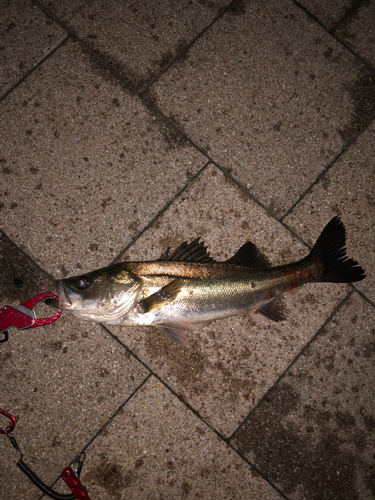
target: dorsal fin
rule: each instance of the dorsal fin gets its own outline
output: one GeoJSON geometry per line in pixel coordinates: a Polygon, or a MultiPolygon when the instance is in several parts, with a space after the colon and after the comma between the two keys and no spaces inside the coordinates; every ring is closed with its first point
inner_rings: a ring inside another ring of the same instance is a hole
{"type": "Polygon", "coordinates": [[[262,268],[271,266],[269,261],[252,242],[247,242],[236,252],[237,253],[225,262],[229,263],[243,266],[252,267],[258,267],[262,268]]]}
{"type": "Polygon", "coordinates": [[[171,255],[169,248],[164,252],[158,260],[182,261],[187,262],[205,262],[203,263],[212,262],[216,262],[212,258],[207,251],[207,247],[204,246],[204,241],[200,242],[200,237],[189,244],[186,242],[182,243],[171,255]]]}

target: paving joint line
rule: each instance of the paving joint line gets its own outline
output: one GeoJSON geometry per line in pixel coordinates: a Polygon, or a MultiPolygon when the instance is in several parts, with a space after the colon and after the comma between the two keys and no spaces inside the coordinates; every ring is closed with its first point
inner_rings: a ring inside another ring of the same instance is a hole
{"type": "Polygon", "coordinates": [[[191,406],[182,396],[178,394],[156,373],[131,349],[125,344],[103,324],[100,324],[104,331],[112,337],[117,342],[144,367],[150,372],[148,379],[152,376],[157,380],[181,402],[191,412],[212,431],[217,435],[217,437],[233,450],[236,454],[255,470],[262,478],[286,500],[289,500],[269,479],[260,472],[256,466],[255,466],[235,448],[229,441],[230,438],[226,438],[203,418],[196,409],[191,406]]]}
{"type": "Polygon", "coordinates": [[[200,146],[186,133],[178,122],[177,123],[171,118],[165,115],[163,111],[158,107],[154,100],[149,93],[140,93],[138,96],[146,107],[155,115],[167,126],[174,130],[176,133],[182,137],[202,154],[211,161],[212,160],[209,154],[200,146]]]}
{"type": "Polygon", "coordinates": [[[301,3],[297,0],[293,0],[293,3],[305,13],[309,17],[322,27],[326,32],[332,35],[332,33],[341,23],[346,21],[354,12],[357,8],[358,5],[363,3],[367,0],[356,0],[353,5],[346,10],[343,16],[330,31],[317,16],[311,12],[301,3]]]}
{"type": "MultiPolygon", "coordinates": [[[[142,382],[136,388],[117,409],[109,418],[106,423],[102,425],[102,426],[90,439],[81,450],[69,463],[69,466],[71,466],[79,455],[85,452],[88,447],[96,440],[105,429],[105,428],[111,424],[111,423],[121,411],[124,407],[133,397],[148,381],[152,376],[152,374],[149,370],[149,372],[142,382]]],[[[53,483],[49,485],[51,488],[58,482],[61,477],[61,473],[54,481],[53,483]]],[[[46,498],[46,494],[42,494],[38,500],[43,499],[41,498],[46,498]]]]}
{"type": "Polygon", "coordinates": [[[357,141],[360,137],[369,127],[375,119],[375,113],[358,132],[348,141],[344,144],[341,150],[325,168],[318,174],[316,178],[304,192],[300,196],[289,208],[281,218],[280,222],[284,220],[287,216],[291,214],[296,207],[312,189],[333,167],[336,163],[357,141]]]}
{"type": "Polygon", "coordinates": [[[269,208],[265,205],[248,189],[239,181],[235,178],[223,167],[219,164],[212,160],[210,161],[230,180],[251,200],[257,204],[263,209],[265,210],[267,214],[281,224],[286,230],[292,234],[294,238],[304,245],[311,249],[312,247],[305,242],[302,237],[287,225],[283,220],[284,216],[281,216],[281,218],[277,217],[276,214],[269,210],[269,208]]]}
{"type": "Polygon", "coordinates": [[[25,74],[1,96],[0,101],[2,101],[28,78],[32,74],[48,59],[70,39],[70,35],[68,33],[62,41],[61,41],[54,47],[33,66],[27,70],[25,74]]]}
{"type": "Polygon", "coordinates": [[[210,163],[208,160],[203,167],[191,177],[183,187],[172,197],[168,200],[164,206],[140,232],[135,236],[132,239],[116,257],[110,261],[109,265],[115,264],[124,254],[130,247],[134,245],[137,240],[149,229],[153,226],[158,219],[165,213],[178,197],[179,197],[187,190],[197,177],[199,177],[208,166],[210,163]]]}
{"type": "Polygon", "coordinates": [[[5,230],[0,227],[0,238],[5,237],[16,247],[18,252],[20,252],[25,259],[31,261],[33,265],[37,267],[40,272],[47,276],[49,280],[55,281],[55,278],[38,264],[33,258],[29,255],[16,243],[9,237],[5,231],[5,230]]]}
{"type": "Polygon", "coordinates": [[[231,10],[236,3],[238,3],[238,0],[233,0],[230,4],[223,8],[211,22],[211,23],[201,30],[187,45],[183,50],[179,53],[163,68],[140,90],[139,94],[143,94],[149,92],[151,86],[159,80],[161,76],[168,72],[171,67],[176,63],[181,60],[185,58],[191,48],[217,21],[222,18],[225,13],[231,10]]]}
{"type": "Polygon", "coordinates": [[[68,33],[70,37],[78,42],[84,50],[90,54],[103,68],[108,70],[115,78],[119,80],[124,88],[131,93],[139,96],[148,91],[153,84],[179,60],[183,59],[191,48],[213,25],[218,20],[224,15],[224,13],[231,10],[238,0],[234,0],[227,6],[222,9],[213,20],[194,37],[183,50],[176,54],[168,64],[163,68],[148,82],[137,87],[136,83],[132,79],[127,77],[120,71],[116,70],[114,62],[99,51],[90,46],[76,34],[76,30],[60,19],[47,7],[36,0],[32,0],[32,4],[39,8],[43,13],[57,24],[68,33]]]}
{"type": "Polygon", "coordinates": [[[372,300],[367,297],[365,293],[359,290],[355,285],[351,284],[351,285],[355,291],[356,292],[361,296],[361,298],[374,308],[375,308],[375,304],[372,300]]]}
{"type": "Polygon", "coordinates": [[[365,59],[357,52],[344,40],[340,38],[335,34],[331,32],[331,36],[344,47],[357,59],[363,64],[364,64],[369,71],[373,74],[375,73],[375,68],[365,59]]]}
{"type": "Polygon", "coordinates": [[[341,309],[354,293],[354,289],[348,291],[345,297],[336,305],[334,309],[330,315],[307,343],[293,359],[283,372],[277,379],[274,383],[267,391],[263,396],[244,419],[241,423],[228,439],[231,440],[236,437],[234,436],[244,424],[248,421],[250,417],[257,409],[274,388],[277,387],[286,376],[288,372],[297,362],[305,353],[310,347],[321,335],[340,309],[341,309]]]}
{"type": "Polygon", "coordinates": [[[299,8],[309,17],[314,21],[323,29],[334,39],[347,50],[355,57],[363,63],[366,67],[372,71],[375,71],[371,64],[360,56],[357,52],[352,49],[346,42],[337,36],[334,32],[337,28],[344,24],[348,20],[358,11],[367,0],[359,0],[351,7],[347,9],[343,16],[334,27],[330,30],[325,26],[319,18],[312,13],[303,5],[297,0],[293,0],[294,4],[299,8]]]}
{"type": "Polygon", "coordinates": [[[338,28],[339,26],[343,24],[348,20],[355,14],[357,13],[357,12],[367,0],[357,0],[353,2],[353,3],[345,12],[343,16],[337,23],[330,31],[331,32],[332,32],[338,28]]]}

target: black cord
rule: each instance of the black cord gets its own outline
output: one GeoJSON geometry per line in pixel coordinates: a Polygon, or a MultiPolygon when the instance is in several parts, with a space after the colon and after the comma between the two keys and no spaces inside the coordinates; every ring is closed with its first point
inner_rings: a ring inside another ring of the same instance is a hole
{"type": "Polygon", "coordinates": [[[50,497],[56,500],[75,500],[75,494],[62,494],[57,492],[53,490],[42,481],[28,466],[21,458],[16,464],[26,475],[42,492],[46,494],[50,497]]]}

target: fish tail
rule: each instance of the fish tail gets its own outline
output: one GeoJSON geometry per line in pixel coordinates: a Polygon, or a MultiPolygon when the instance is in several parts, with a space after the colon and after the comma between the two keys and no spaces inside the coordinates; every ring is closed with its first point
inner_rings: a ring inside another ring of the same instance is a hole
{"type": "Polygon", "coordinates": [[[318,258],[323,268],[321,278],[318,280],[324,282],[347,283],[361,281],[366,277],[365,273],[361,266],[353,259],[347,257],[345,245],[346,239],[345,227],[339,217],[334,217],[323,230],[311,252],[308,258],[310,259],[318,258]]]}

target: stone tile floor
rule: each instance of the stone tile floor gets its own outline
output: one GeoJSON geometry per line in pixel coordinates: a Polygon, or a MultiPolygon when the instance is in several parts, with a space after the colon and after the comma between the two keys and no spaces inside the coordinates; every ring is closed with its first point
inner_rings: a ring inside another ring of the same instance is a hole
{"type": "MultiPolygon", "coordinates": [[[[0,2],[1,115],[0,164],[0,306],[14,305],[41,292],[54,290],[53,279],[90,271],[116,260],[147,260],[157,258],[167,248],[202,235],[213,257],[224,261],[249,239],[277,265],[305,256],[329,219],[339,214],[347,229],[349,254],[365,267],[367,279],[355,285],[318,284],[306,286],[286,297],[287,320],[277,325],[254,313],[213,323],[190,335],[189,351],[150,328],[104,327],[64,315],[54,324],[33,330],[10,330],[10,341],[0,344],[0,407],[17,416],[16,436],[28,464],[57,491],[69,493],[59,474],[83,449],[87,455],[81,479],[93,499],[357,499],[375,499],[375,293],[375,119],[375,1],[300,1],[158,0],[118,1],[16,0],[0,2]]],[[[40,493],[15,465],[18,455],[4,436],[0,440],[1,499],[41,499],[40,493]]],[[[49,311],[40,305],[38,315],[49,311]]]]}

